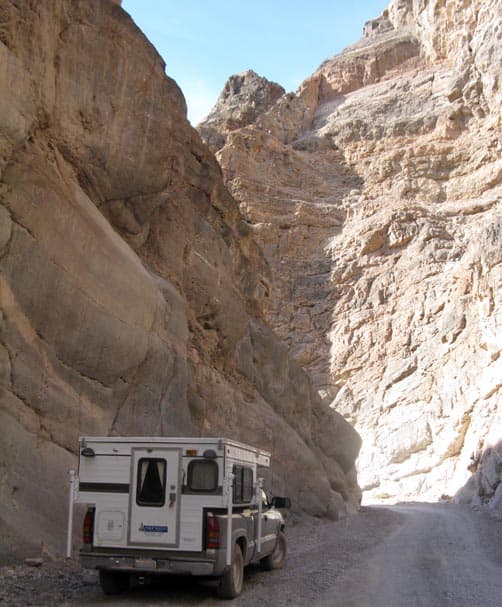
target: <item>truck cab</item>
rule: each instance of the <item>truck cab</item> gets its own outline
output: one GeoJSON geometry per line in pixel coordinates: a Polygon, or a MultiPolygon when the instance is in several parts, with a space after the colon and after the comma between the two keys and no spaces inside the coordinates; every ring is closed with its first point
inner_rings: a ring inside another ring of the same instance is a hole
{"type": "Polygon", "coordinates": [[[83,527],[83,545],[80,551],[80,560],[84,566],[98,569],[103,592],[113,594],[126,589],[133,577],[143,578],[164,573],[219,577],[218,594],[223,598],[232,598],[241,593],[243,582],[243,570],[246,565],[259,562],[266,570],[282,567],[286,554],[285,525],[281,509],[291,506],[288,498],[273,498],[269,501],[264,492],[259,470],[270,466],[270,453],[248,445],[223,438],[107,437],[81,437],[79,444],[79,469],[73,480],[70,501],[88,504],[83,527]]]}

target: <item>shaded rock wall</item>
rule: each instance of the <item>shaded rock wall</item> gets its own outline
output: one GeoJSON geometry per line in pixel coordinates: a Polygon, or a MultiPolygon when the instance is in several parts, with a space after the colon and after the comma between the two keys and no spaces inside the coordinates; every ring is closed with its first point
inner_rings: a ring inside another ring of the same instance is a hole
{"type": "Polygon", "coordinates": [[[502,313],[501,285],[502,194],[500,65],[502,60],[502,6],[496,1],[395,0],[380,17],[366,24],[362,40],[326,62],[292,94],[285,95],[250,125],[230,132],[217,155],[229,189],[237,199],[269,261],[273,286],[264,312],[299,362],[310,371],[319,393],[357,427],[364,438],[358,473],[367,496],[434,497],[454,493],[468,480],[471,454],[485,451],[500,437],[502,313]]]}
{"type": "Polygon", "coordinates": [[[67,499],[67,470],[74,465],[78,435],[223,435],[254,443],[273,452],[272,490],[290,494],[298,508],[320,515],[340,516],[357,506],[359,497],[353,464],[361,441],[343,417],[321,404],[306,374],[264,322],[262,308],[271,285],[268,266],[234,200],[224,186],[217,162],[187,121],[184,99],[177,85],[165,75],[163,61],[117,3],[59,0],[41,3],[2,0],[0,4],[0,298],[0,479],[0,556],[25,554],[44,545],[50,552],[63,549],[67,499]]]}
{"type": "MultiPolygon", "coordinates": [[[[472,472],[472,476],[465,486],[460,489],[455,496],[456,501],[470,505],[484,505],[502,515],[502,441],[495,438],[484,452],[476,452],[472,454],[468,470],[472,472]]],[[[501,435],[497,432],[493,432],[494,438],[501,435]]],[[[498,421],[500,429],[500,418],[498,421]]]]}

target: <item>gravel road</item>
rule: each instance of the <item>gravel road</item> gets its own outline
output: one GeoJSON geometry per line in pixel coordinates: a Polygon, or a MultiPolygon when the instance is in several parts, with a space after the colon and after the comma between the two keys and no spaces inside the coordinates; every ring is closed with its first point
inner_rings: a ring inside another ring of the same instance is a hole
{"type": "Polygon", "coordinates": [[[433,504],[409,504],[391,507],[392,512],[403,516],[402,523],[348,572],[334,584],[333,591],[326,593],[315,605],[338,605],[348,607],[499,607],[502,603],[502,521],[489,517],[487,513],[451,505],[433,504]]]}
{"type": "MultiPolygon", "coordinates": [[[[244,593],[230,604],[236,607],[292,606],[325,607],[488,607],[502,605],[502,517],[495,518],[486,512],[448,504],[405,504],[391,507],[364,507],[359,515],[335,523],[315,520],[290,521],[288,529],[289,554],[284,569],[266,573],[255,567],[246,569],[244,593]]],[[[221,607],[224,603],[216,598],[214,584],[198,582],[192,579],[169,578],[152,586],[136,587],[120,597],[105,597],[101,592],[94,572],[83,571],[75,562],[45,562],[41,568],[22,566],[0,568],[0,607],[48,606],[69,607],[111,606],[130,607],[190,606],[221,607]]]]}

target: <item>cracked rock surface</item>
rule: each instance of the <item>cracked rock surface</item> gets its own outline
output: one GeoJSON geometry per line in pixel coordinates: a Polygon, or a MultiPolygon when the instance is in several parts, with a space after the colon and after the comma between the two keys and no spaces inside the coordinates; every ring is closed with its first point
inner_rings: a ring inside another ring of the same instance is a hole
{"type": "Polygon", "coordinates": [[[293,355],[309,371],[320,394],[358,428],[364,442],[358,464],[360,484],[368,497],[434,498],[454,494],[469,481],[461,499],[478,502],[499,501],[502,467],[494,468],[502,437],[502,140],[500,71],[502,62],[502,4],[497,0],[393,0],[382,16],[366,24],[362,40],[327,61],[292,94],[284,95],[252,123],[225,134],[225,143],[217,153],[227,183],[270,263],[272,289],[265,307],[266,317],[288,344],[293,355]]]}

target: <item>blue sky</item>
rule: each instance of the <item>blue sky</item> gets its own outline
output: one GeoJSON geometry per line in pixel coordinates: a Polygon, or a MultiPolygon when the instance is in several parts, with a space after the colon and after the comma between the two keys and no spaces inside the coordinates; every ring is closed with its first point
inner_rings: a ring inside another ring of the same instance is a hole
{"type": "Polygon", "coordinates": [[[391,0],[250,0],[123,0],[122,5],[156,48],[166,63],[166,73],[177,81],[187,100],[189,118],[194,126],[208,114],[229,76],[250,69],[280,84],[288,91],[293,91],[325,60],[361,38],[364,23],[370,19],[378,17],[391,0]]]}

